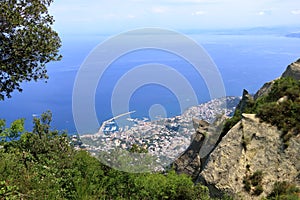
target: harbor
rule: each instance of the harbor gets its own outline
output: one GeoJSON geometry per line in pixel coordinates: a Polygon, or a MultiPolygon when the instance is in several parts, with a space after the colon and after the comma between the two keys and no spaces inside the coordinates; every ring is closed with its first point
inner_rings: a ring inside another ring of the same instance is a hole
{"type": "Polygon", "coordinates": [[[225,97],[227,98],[213,100],[207,103],[192,107],[185,111],[182,115],[169,118],[162,118],[154,121],[150,121],[146,118],[140,119],[133,119],[129,117],[125,120],[134,125],[130,126],[120,127],[117,122],[119,118],[132,114],[134,111],[122,114],[103,122],[98,132],[94,134],[82,135],[80,137],[86,149],[93,153],[95,155],[99,152],[109,152],[118,149],[129,151],[133,145],[137,145],[140,147],[145,149],[150,154],[158,157],[162,155],[170,159],[174,159],[181,155],[186,150],[190,144],[192,135],[196,132],[193,125],[193,119],[200,119],[212,122],[217,116],[221,114],[229,116],[234,112],[235,107],[227,108],[225,110],[226,102],[237,102],[241,99],[237,97],[225,97]]]}

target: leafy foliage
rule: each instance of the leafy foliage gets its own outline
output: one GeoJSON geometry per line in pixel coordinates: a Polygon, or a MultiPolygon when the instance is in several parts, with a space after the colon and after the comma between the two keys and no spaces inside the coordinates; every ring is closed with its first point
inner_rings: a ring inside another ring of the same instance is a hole
{"type": "Polygon", "coordinates": [[[51,26],[54,22],[53,17],[48,14],[47,7],[51,4],[53,0],[0,0],[0,7],[1,10],[0,15],[0,100],[2,100],[6,97],[11,97],[11,93],[15,90],[22,91],[20,83],[27,81],[42,79],[48,79],[46,67],[45,66],[48,62],[60,60],[61,56],[59,55],[58,50],[61,45],[60,39],[55,31],[53,31],[51,26]]]}
{"type": "MultiPolygon", "coordinates": [[[[249,113],[253,113],[257,115],[262,121],[269,123],[278,127],[283,132],[282,137],[285,147],[287,147],[290,138],[294,135],[299,134],[300,130],[300,82],[290,77],[282,78],[275,81],[274,85],[272,86],[271,90],[268,94],[257,99],[254,103],[250,103],[246,108],[244,112],[249,113]]],[[[241,111],[237,109],[235,112],[234,116],[226,121],[223,129],[222,136],[226,135],[226,134],[241,118],[241,111]]]]}
{"type": "MultiPolygon", "coordinates": [[[[144,200],[153,199],[209,199],[208,189],[201,185],[196,185],[192,182],[191,178],[185,175],[178,175],[173,170],[163,173],[150,173],[134,174],[122,172],[108,167],[100,162],[86,151],[76,150],[72,146],[66,133],[55,130],[51,130],[50,123],[52,118],[51,112],[48,111],[39,118],[34,118],[34,127],[32,132],[23,132],[20,136],[18,140],[6,141],[2,143],[2,148],[0,148],[0,199],[146,199],[144,200]]],[[[0,130],[11,130],[2,125],[0,130]]],[[[134,146],[135,150],[139,150],[139,148],[134,146]]]]}
{"type": "Polygon", "coordinates": [[[6,125],[5,120],[0,120],[0,141],[4,141],[9,140],[11,141],[16,139],[19,138],[21,133],[24,132],[24,119],[18,119],[11,123],[11,124],[10,128],[5,128],[6,125]]]}
{"type": "Polygon", "coordinates": [[[241,113],[240,110],[236,109],[236,110],[233,116],[225,121],[222,132],[221,133],[221,137],[224,137],[230,129],[242,119],[241,113]]]}
{"type": "Polygon", "coordinates": [[[245,191],[246,191],[253,194],[254,195],[259,196],[263,191],[262,183],[263,175],[262,171],[255,171],[254,173],[250,175],[251,174],[246,174],[243,181],[244,185],[244,187],[245,191]]]}
{"type": "Polygon", "coordinates": [[[275,82],[270,92],[267,96],[263,97],[257,101],[256,110],[257,116],[262,120],[278,127],[283,132],[282,136],[285,146],[288,146],[289,139],[294,135],[299,134],[300,130],[300,123],[299,125],[300,117],[300,81],[287,77],[289,78],[282,78],[276,81],[275,82]]]}
{"type": "Polygon", "coordinates": [[[298,188],[293,184],[286,182],[275,182],[273,190],[270,195],[268,195],[267,199],[272,200],[298,200],[300,196],[300,189],[298,188]]]}
{"type": "Polygon", "coordinates": [[[14,185],[10,185],[10,183],[5,181],[0,181],[0,197],[3,197],[5,199],[18,199],[18,192],[17,194],[18,187],[14,185]]]}

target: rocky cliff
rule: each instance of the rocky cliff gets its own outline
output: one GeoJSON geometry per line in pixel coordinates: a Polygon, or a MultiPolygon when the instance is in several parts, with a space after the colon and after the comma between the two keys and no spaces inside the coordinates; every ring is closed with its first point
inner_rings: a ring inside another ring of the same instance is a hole
{"type": "Polygon", "coordinates": [[[174,166],[175,170],[179,173],[184,173],[189,175],[195,180],[198,176],[201,170],[201,165],[200,150],[205,140],[205,133],[208,131],[209,127],[209,123],[205,121],[201,120],[193,119],[193,124],[196,131],[192,136],[191,141],[191,143],[187,150],[174,162],[174,166]]]}
{"type": "Polygon", "coordinates": [[[300,59],[295,62],[289,65],[286,70],[282,75],[282,77],[288,77],[288,76],[293,78],[297,80],[300,80],[300,59]]]}
{"type": "MultiPolygon", "coordinates": [[[[284,147],[282,137],[282,132],[275,126],[263,122],[253,114],[246,114],[244,113],[241,120],[227,132],[227,133],[219,142],[212,152],[202,161],[197,154],[184,154],[177,163],[180,165],[176,167],[185,173],[188,169],[190,175],[197,177],[197,181],[203,183],[209,187],[212,196],[216,197],[220,197],[224,194],[231,194],[237,199],[260,199],[270,194],[276,182],[281,182],[286,181],[300,187],[300,133],[290,138],[289,147],[284,147]],[[191,156],[197,160],[196,169],[192,170],[186,161],[195,161],[191,156]],[[179,164],[185,163],[184,166],[179,164]]],[[[253,97],[244,89],[242,100],[237,107],[243,113],[248,105],[253,103],[257,98],[269,93],[275,81],[271,81],[263,86],[253,97]]],[[[300,59],[288,66],[282,77],[291,77],[300,81],[300,59]]],[[[201,130],[209,125],[203,126],[204,122],[202,122],[200,128],[196,128],[199,137],[195,137],[189,149],[200,149],[201,142],[195,143],[197,141],[203,141],[204,134],[201,130]]]]}
{"type": "Polygon", "coordinates": [[[210,189],[213,196],[222,196],[223,193],[228,193],[234,195],[239,199],[259,199],[272,191],[274,183],[280,181],[294,182],[300,185],[300,137],[292,138],[289,147],[283,151],[282,146],[282,142],[280,138],[280,131],[275,127],[265,123],[260,122],[253,114],[243,114],[243,119],[230,130],[217,147],[211,154],[205,167],[198,177],[198,181],[204,182],[210,189]],[[257,185],[246,182],[255,174],[261,174],[261,180],[257,185]]]}
{"type": "MultiPolygon", "coordinates": [[[[285,71],[281,76],[282,77],[291,77],[297,80],[300,80],[300,59],[295,62],[290,64],[285,71]]],[[[261,96],[265,95],[269,93],[271,88],[274,83],[274,81],[277,79],[273,80],[264,84],[257,92],[254,96],[254,99],[256,99],[261,96]]]]}

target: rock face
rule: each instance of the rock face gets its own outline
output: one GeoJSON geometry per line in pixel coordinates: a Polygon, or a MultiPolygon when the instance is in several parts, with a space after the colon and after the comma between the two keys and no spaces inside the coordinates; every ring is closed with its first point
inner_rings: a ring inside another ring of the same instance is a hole
{"type": "MultiPolygon", "coordinates": [[[[298,134],[290,138],[288,147],[284,146],[283,138],[281,138],[282,134],[276,127],[266,123],[261,122],[254,114],[242,114],[242,120],[237,123],[214,147],[210,153],[204,157],[201,153],[201,149],[205,143],[206,132],[210,133],[221,128],[210,129],[212,126],[202,121],[194,121],[194,126],[196,133],[192,138],[192,143],[188,150],[176,161],[177,171],[191,175],[194,179],[197,177],[196,182],[200,182],[208,186],[213,197],[222,197],[224,193],[233,195],[238,199],[260,199],[271,193],[274,183],[286,181],[295,184],[300,188],[300,135],[298,134]]],[[[247,106],[252,104],[258,98],[269,93],[274,82],[274,80],[265,84],[253,97],[245,90],[244,90],[242,99],[236,108],[242,113],[247,110],[247,106]]],[[[282,77],[291,77],[300,81],[300,59],[288,66],[282,77]]],[[[276,103],[281,103],[288,100],[285,95],[276,103]]]]}
{"type": "Polygon", "coordinates": [[[237,108],[235,109],[241,110],[239,111],[244,112],[248,105],[252,103],[254,102],[252,101],[254,101],[252,96],[248,93],[248,91],[244,89],[243,91],[243,95],[241,100],[237,106],[237,108]]]}
{"type": "MultiPolygon", "coordinates": [[[[289,145],[285,150],[281,136],[283,134],[274,126],[262,122],[252,114],[242,114],[242,120],[235,125],[222,139],[207,159],[207,162],[198,177],[198,181],[206,184],[209,188],[212,195],[216,197],[220,197],[225,193],[235,195],[237,199],[260,199],[268,195],[272,190],[275,182],[280,182],[285,181],[293,183],[300,187],[300,135],[290,138],[289,145]],[[255,183],[252,179],[256,179],[255,183]]],[[[237,107],[242,113],[247,109],[247,105],[251,104],[257,98],[269,93],[274,82],[274,80],[265,84],[253,97],[244,90],[242,99],[237,107]]],[[[291,77],[300,81],[300,59],[288,66],[282,77],[291,77]]],[[[287,97],[283,97],[277,102],[285,101],[287,97]]]]}
{"type": "Polygon", "coordinates": [[[257,92],[254,96],[254,98],[255,100],[260,97],[267,94],[271,91],[271,87],[273,86],[274,82],[275,81],[271,81],[266,83],[257,91],[257,92]]]}
{"type": "Polygon", "coordinates": [[[300,137],[292,138],[291,144],[287,149],[283,150],[282,146],[282,142],[280,138],[280,132],[277,128],[265,123],[261,123],[253,114],[243,114],[243,119],[231,129],[208,158],[208,162],[204,169],[199,175],[198,180],[209,187],[212,195],[216,197],[221,196],[224,192],[236,195],[237,199],[258,199],[270,193],[276,181],[286,181],[295,183],[300,186],[300,137]],[[262,179],[260,184],[263,190],[260,195],[254,195],[256,189],[253,185],[247,193],[246,189],[245,180],[252,175],[258,172],[262,174],[262,179]]]}
{"type": "Polygon", "coordinates": [[[189,175],[195,180],[198,178],[199,174],[202,170],[206,163],[210,153],[215,147],[221,134],[222,128],[225,121],[228,117],[225,115],[220,116],[216,117],[215,121],[211,124],[203,120],[193,118],[193,126],[196,131],[191,137],[191,144],[187,149],[180,157],[176,159],[173,165],[175,169],[178,173],[184,173],[189,175]]]}
{"type": "Polygon", "coordinates": [[[300,58],[299,60],[289,65],[286,70],[282,75],[282,77],[291,77],[297,80],[300,80],[300,58]]]}
{"type": "MultiPolygon", "coordinates": [[[[300,59],[295,62],[289,65],[285,71],[282,75],[281,77],[291,77],[297,80],[300,80],[300,59]]],[[[254,99],[257,99],[259,97],[269,93],[273,84],[276,79],[275,80],[265,83],[258,91],[254,96],[254,99]]]]}
{"type": "Polygon", "coordinates": [[[202,146],[205,139],[205,135],[204,133],[208,131],[209,125],[209,123],[205,121],[201,120],[193,119],[193,124],[196,131],[192,136],[191,140],[191,144],[188,148],[174,163],[175,170],[179,173],[184,173],[190,175],[195,180],[200,172],[201,168],[200,150],[202,146]]]}

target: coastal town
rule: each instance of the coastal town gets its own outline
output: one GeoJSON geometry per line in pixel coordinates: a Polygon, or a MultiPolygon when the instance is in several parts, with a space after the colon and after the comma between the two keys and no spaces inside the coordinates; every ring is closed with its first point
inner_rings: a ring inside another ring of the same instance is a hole
{"type": "Polygon", "coordinates": [[[182,154],[187,149],[190,144],[193,133],[195,133],[195,129],[193,125],[193,119],[200,119],[212,123],[216,117],[221,115],[230,116],[233,114],[236,106],[240,100],[240,97],[227,97],[225,98],[215,99],[203,104],[192,107],[186,110],[182,115],[169,118],[162,118],[155,121],[150,121],[147,119],[136,119],[126,118],[131,126],[119,127],[116,118],[111,119],[104,122],[97,133],[93,134],[80,135],[81,144],[76,148],[83,148],[89,151],[94,155],[99,155],[100,152],[110,152],[116,149],[126,150],[126,151],[130,150],[133,145],[137,145],[153,156],[155,156],[161,159],[169,160],[173,160],[182,154]]]}

